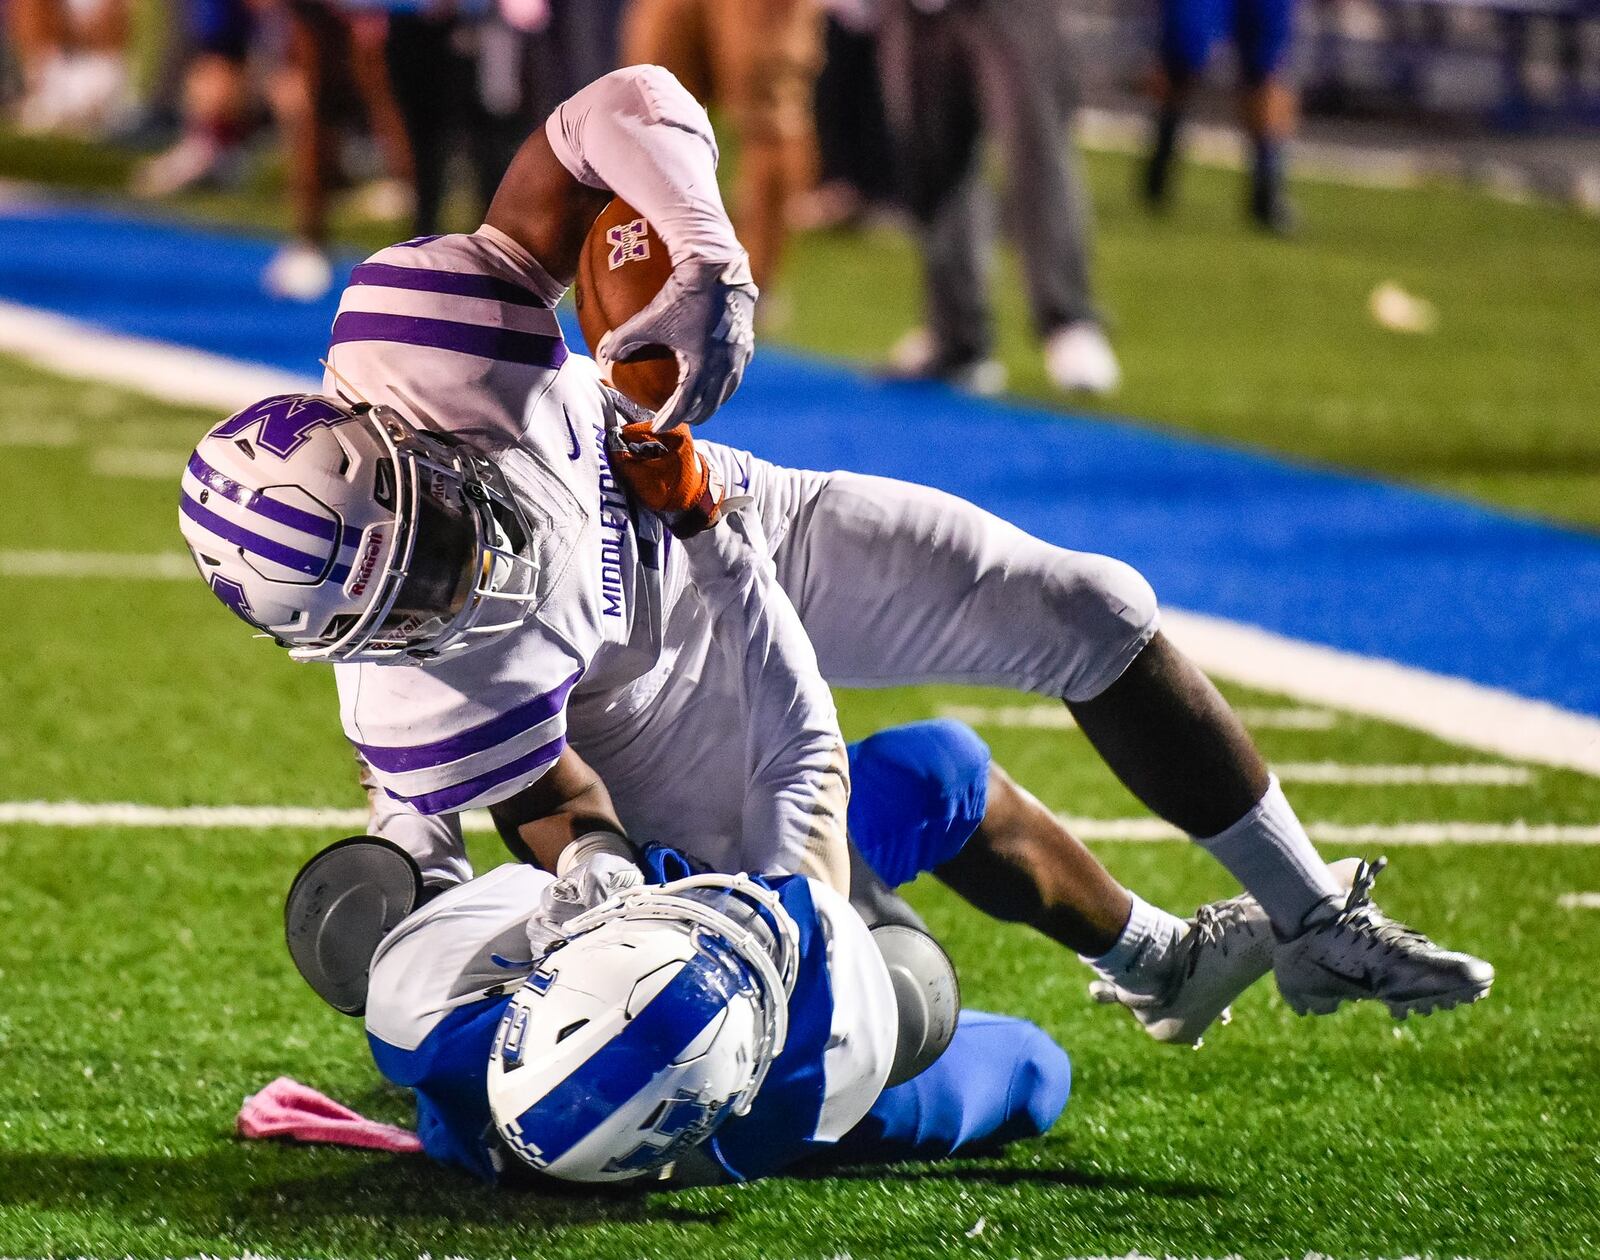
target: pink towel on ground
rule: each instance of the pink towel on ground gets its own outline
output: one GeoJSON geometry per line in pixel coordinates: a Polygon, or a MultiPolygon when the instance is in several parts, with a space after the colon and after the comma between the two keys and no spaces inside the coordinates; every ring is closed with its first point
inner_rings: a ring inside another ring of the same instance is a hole
{"type": "Polygon", "coordinates": [[[285,1076],[278,1078],[245,1100],[237,1119],[237,1133],[247,1139],[286,1138],[300,1142],[329,1144],[404,1154],[420,1153],[423,1145],[415,1134],[407,1129],[370,1120],[313,1089],[285,1076]]]}

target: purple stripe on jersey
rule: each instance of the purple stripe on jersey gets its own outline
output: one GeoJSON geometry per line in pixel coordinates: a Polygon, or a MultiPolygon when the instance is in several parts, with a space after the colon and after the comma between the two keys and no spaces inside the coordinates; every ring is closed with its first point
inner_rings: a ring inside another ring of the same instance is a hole
{"type": "Polygon", "coordinates": [[[361,530],[353,526],[344,528],[342,532],[334,522],[270,498],[263,492],[253,491],[211,467],[196,451],[189,460],[188,471],[204,485],[245,508],[275,522],[329,541],[339,540],[342,547],[356,546],[360,542],[361,530]]]}
{"type": "Polygon", "coordinates": [[[452,787],[415,796],[406,796],[385,787],[388,795],[409,805],[423,814],[437,814],[457,811],[479,796],[518,778],[527,777],[530,781],[559,756],[566,746],[566,738],[562,735],[512,762],[452,787]]]}
{"type": "Polygon", "coordinates": [[[366,341],[388,342],[434,348],[490,359],[552,369],[560,366],[567,356],[567,348],[559,335],[549,335],[415,316],[365,312],[343,312],[335,320],[330,345],[366,341]]]}
{"type": "Polygon", "coordinates": [[[428,744],[399,747],[356,744],[362,755],[375,769],[390,773],[401,773],[440,766],[492,748],[520,735],[560,713],[569,692],[579,678],[582,671],[577,671],[556,687],[485,722],[453,736],[428,744]]]}
{"type": "Polygon", "coordinates": [[[368,262],[354,267],[349,284],[385,287],[413,291],[495,300],[508,304],[547,310],[550,305],[535,292],[518,284],[494,276],[409,267],[368,262]]]}
{"type": "MultiPolygon", "coordinates": [[[[180,510],[191,519],[218,536],[274,563],[314,578],[322,578],[327,567],[327,559],[299,551],[236,525],[199,504],[186,490],[180,500],[180,510]]],[[[324,580],[342,582],[349,575],[350,565],[335,565],[324,580]]]]}

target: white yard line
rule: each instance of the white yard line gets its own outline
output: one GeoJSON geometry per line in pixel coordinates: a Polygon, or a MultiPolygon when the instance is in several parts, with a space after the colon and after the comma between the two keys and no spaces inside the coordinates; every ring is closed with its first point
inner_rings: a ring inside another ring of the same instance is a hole
{"type": "Polygon", "coordinates": [[[1523,787],[1533,781],[1533,772],[1522,766],[1481,763],[1451,764],[1435,763],[1413,764],[1357,764],[1321,761],[1300,763],[1273,763],[1272,768],[1284,783],[1384,786],[1430,785],[1523,787]]]}
{"type": "Polygon", "coordinates": [[[1561,895],[1557,900],[1557,907],[1565,909],[1593,909],[1600,910],[1600,892],[1574,892],[1561,895]]]}
{"type": "Polygon", "coordinates": [[[1252,626],[1170,608],[1163,613],[1163,628],[1202,668],[1219,677],[1286,695],[1301,702],[1324,705],[1409,726],[1462,746],[1518,760],[1600,774],[1600,719],[1461,679],[1293,639],[1252,626]]]}
{"type": "Polygon", "coordinates": [[[14,353],[45,368],[73,378],[96,380],[141,391],[166,401],[229,411],[268,395],[313,387],[305,377],[147,339],[112,333],[83,322],[12,303],[0,302],[0,349],[14,353]]]}
{"type": "MultiPolygon", "coordinates": [[[[178,829],[310,829],[359,832],[366,826],[367,812],[360,808],[269,806],[154,806],[130,802],[0,801],[0,825],[28,825],[67,829],[102,827],[178,829]]],[[[1501,844],[1600,845],[1600,825],[1555,825],[1439,821],[1396,824],[1307,823],[1313,839],[1333,844],[1392,844],[1396,845],[1501,844]]],[[[1162,842],[1185,839],[1177,830],[1154,818],[1095,819],[1061,815],[1062,823],[1085,841],[1162,842]]],[[[462,818],[468,831],[493,832],[493,825],[486,811],[473,811],[462,818]]]]}
{"type": "MultiPolygon", "coordinates": [[[[1344,845],[1408,845],[1412,846],[1508,844],[1523,845],[1600,845],[1600,825],[1572,825],[1438,821],[1391,824],[1348,824],[1311,821],[1305,825],[1312,839],[1322,843],[1344,845]]],[[[1182,833],[1155,818],[1095,819],[1058,815],[1064,826],[1085,841],[1133,842],[1161,842],[1183,839],[1182,833]]]]}
{"type": "MultiPolygon", "coordinates": [[[[940,708],[939,715],[975,726],[986,727],[1070,730],[1077,725],[1070,711],[1062,704],[1041,704],[1035,703],[996,706],[952,705],[940,708]]],[[[1339,714],[1327,709],[1284,706],[1242,706],[1235,710],[1243,722],[1252,729],[1327,730],[1338,724],[1339,714]]]]}
{"type": "MultiPolygon", "coordinates": [[[[1296,640],[1241,623],[1170,609],[1164,613],[1166,631],[1205,668],[1217,676],[1285,695],[1307,704],[1325,705],[1410,726],[1462,746],[1515,759],[1600,774],[1600,719],[1456,678],[1296,640]]],[[[309,378],[148,340],[112,334],[88,324],[14,304],[0,302],[0,351],[10,351],[66,376],[112,382],[166,400],[230,410],[268,394],[312,387],[309,378]]]]}
{"type": "Polygon", "coordinates": [[[13,421],[0,424],[0,448],[27,448],[58,449],[74,446],[82,440],[81,434],[74,420],[59,418],[46,421],[13,421]]]}
{"type": "Polygon", "coordinates": [[[188,450],[143,448],[139,447],[97,447],[91,450],[89,457],[90,470],[95,474],[104,477],[164,481],[177,485],[189,456],[188,450]]]}
{"type": "Polygon", "coordinates": [[[196,574],[194,564],[186,554],[178,552],[138,553],[89,552],[45,550],[0,550],[0,577],[135,580],[192,580],[196,574]]]}

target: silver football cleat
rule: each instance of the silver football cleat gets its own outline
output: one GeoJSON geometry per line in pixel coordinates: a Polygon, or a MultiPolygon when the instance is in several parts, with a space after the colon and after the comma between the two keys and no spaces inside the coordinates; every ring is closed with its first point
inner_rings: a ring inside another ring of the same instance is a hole
{"type": "Polygon", "coordinates": [[[1342,904],[1332,898],[1312,913],[1299,935],[1279,943],[1273,964],[1280,993],[1298,1014],[1328,1014],[1348,999],[1382,1001],[1394,1017],[1403,1019],[1410,1013],[1426,1014],[1479,1000],[1488,993],[1494,978],[1494,967],[1479,958],[1441,948],[1423,934],[1385,916],[1370,900],[1371,887],[1387,861],[1383,858],[1359,864],[1350,892],[1342,904]]]}
{"type": "Polygon", "coordinates": [[[1216,1021],[1228,1022],[1231,1003],[1272,967],[1276,943],[1269,920],[1253,897],[1245,895],[1201,906],[1188,923],[1188,930],[1175,949],[1169,982],[1156,994],[1140,994],[1103,978],[1090,983],[1090,996],[1100,1003],[1124,1005],[1152,1038],[1161,1042],[1198,1046],[1205,1031],[1216,1021]]]}

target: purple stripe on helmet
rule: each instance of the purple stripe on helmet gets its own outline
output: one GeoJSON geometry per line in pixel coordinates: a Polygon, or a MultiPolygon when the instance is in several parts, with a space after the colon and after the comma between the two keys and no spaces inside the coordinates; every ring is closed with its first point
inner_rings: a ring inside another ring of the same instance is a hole
{"type": "Polygon", "coordinates": [[[383,287],[422,292],[496,300],[508,304],[548,310],[550,305],[537,293],[516,283],[492,276],[368,262],[354,267],[349,284],[383,287]]]}
{"type": "Polygon", "coordinates": [[[425,317],[367,312],[346,312],[337,316],[329,345],[367,341],[387,342],[433,348],[501,361],[554,369],[564,362],[568,351],[561,337],[425,317]]]}
{"type": "Polygon", "coordinates": [[[423,814],[456,812],[481,795],[516,779],[524,777],[533,778],[535,774],[557,758],[566,746],[566,739],[563,734],[512,762],[452,787],[415,796],[407,796],[385,787],[388,795],[407,804],[423,814]]]}
{"type": "Polygon", "coordinates": [[[428,744],[399,747],[356,744],[362,755],[375,769],[390,773],[401,773],[440,766],[492,748],[524,733],[561,712],[569,692],[581,675],[578,670],[556,687],[485,722],[453,736],[428,744]]]}
{"type": "Polygon", "coordinates": [[[345,527],[341,532],[336,523],[268,497],[264,492],[254,491],[211,467],[197,451],[191,455],[187,468],[190,474],[207,487],[251,511],[276,522],[329,541],[337,539],[343,548],[359,545],[362,530],[354,526],[345,527]]]}
{"type": "Polygon", "coordinates": [[[180,499],[180,510],[193,521],[222,538],[241,547],[246,551],[311,577],[342,583],[351,570],[348,564],[336,565],[324,575],[328,559],[302,552],[243,528],[210,511],[185,491],[180,499]]]}

